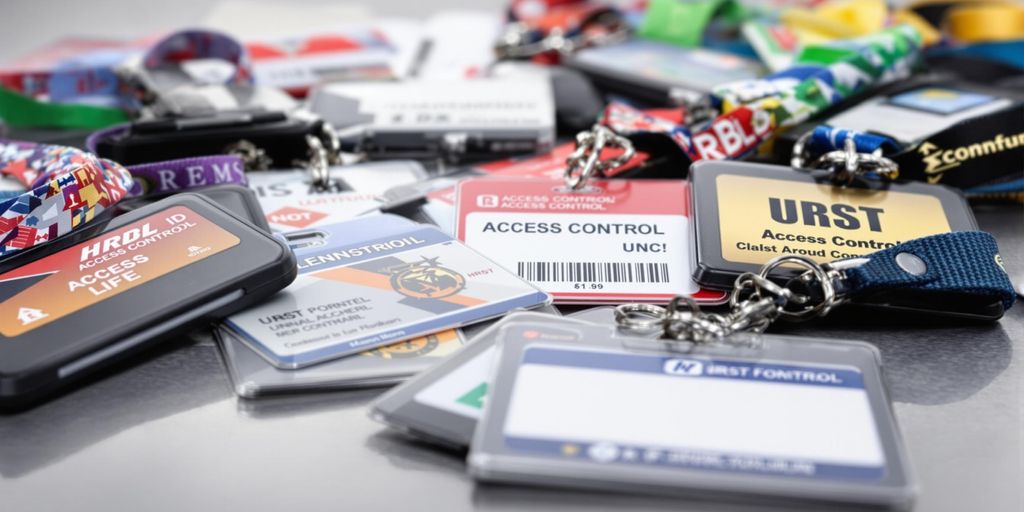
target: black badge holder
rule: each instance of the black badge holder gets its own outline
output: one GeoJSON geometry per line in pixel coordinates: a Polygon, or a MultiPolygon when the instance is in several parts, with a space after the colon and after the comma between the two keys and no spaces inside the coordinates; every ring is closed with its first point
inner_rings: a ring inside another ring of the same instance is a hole
{"type": "Polygon", "coordinates": [[[185,192],[105,222],[92,223],[79,233],[25,252],[0,265],[0,362],[0,407],[23,406],[64,385],[178,333],[238,311],[264,299],[288,285],[296,276],[295,258],[285,244],[200,196],[185,192]],[[35,289],[65,291],[49,302],[31,298],[35,289]],[[71,279],[91,288],[69,291],[71,279]],[[108,280],[119,279],[115,287],[108,280]]]}
{"type": "MultiPolygon", "coordinates": [[[[249,222],[256,227],[266,232],[270,232],[271,230],[255,192],[251,189],[243,186],[230,184],[223,184],[192,189],[190,193],[202,196],[228,211],[249,222]]],[[[119,202],[118,207],[121,212],[128,212],[137,210],[160,200],[147,197],[142,197],[119,202]]]]}
{"type": "Polygon", "coordinates": [[[295,162],[309,160],[311,149],[326,148],[329,156],[335,154],[329,150],[336,145],[331,131],[325,127],[323,121],[310,117],[257,108],[250,110],[226,111],[197,116],[172,117],[138,121],[124,129],[96,139],[96,151],[98,155],[128,165],[183,158],[227,154],[239,154],[249,170],[295,167],[295,162]]]}
{"type": "Polygon", "coordinates": [[[662,106],[686,104],[707,95],[714,86],[732,81],[756,78],[764,74],[765,70],[759,63],[736,55],[704,48],[688,49],[664,43],[640,39],[632,39],[619,44],[583,49],[566,60],[568,66],[583,73],[594,82],[597,87],[606,94],[623,96],[653,106],[662,106]]]}

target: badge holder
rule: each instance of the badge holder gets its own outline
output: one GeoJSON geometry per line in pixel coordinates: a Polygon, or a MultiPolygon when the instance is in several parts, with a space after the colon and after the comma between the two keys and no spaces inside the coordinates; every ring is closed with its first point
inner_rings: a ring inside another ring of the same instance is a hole
{"type": "Polygon", "coordinates": [[[296,284],[266,302],[226,319],[226,325],[248,346],[276,368],[294,370],[497,317],[517,309],[529,309],[551,303],[550,296],[437,229],[391,215],[375,215],[304,231],[301,239],[291,236],[299,273],[296,284]]]}
{"type": "Polygon", "coordinates": [[[277,394],[330,391],[393,385],[432,366],[443,358],[459,349],[464,343],[460,330],[450,330],[363,352],[359,354],[300,370],[285,370],[274,367],[244,344],[232,331],[221,327],[214,331],[237,396],[244,398],[255,398],[277,394]]]}
{"type": "Polygon", "coordinates": [[[558,317],[558,311],[545,313],[532,311],[511,313],[471,337],[464,347],[436,365],[384,394],[370,405],[370,417],[390,427],[414,437],[444,446],[464,450],[469,446],[479,418],[485,406],[490,372],[495,362],[497,337],[502,326],[514,321],[531,322],[558,317]]]}
{"type": "Polygon", "coordinates": [[[559,304],[596,304],[629,301],[661,302],[679,294],[691,295],[705,304],[724,300],[724,293],[702,290],[690,279],[688,225],[687,182],[680,180],[591,180],[592,176],[608,174],[632,159],[634,152],[630,141],[599,125],[577,136],[577,149],[567,157],[562,180],[485,177],[461,181],[457,187],[457,237],[551,294],[559,304]],[[608,159],[601,157],[604,149],[620,149],[621,153],[608,159]]]}
{"type": "Polygon", "coordinates": [[[493,367],[487,405],[476,428],[468,458],[469,471],[477,480],[544,486],[677,495],[704,493],[714,497],[737,495],[903,507],[910,506],[917,491],[883,379],[878,351],[867,343],[779,336],[757,336],[711,344],[664,342],[610,326],[551,319],[506,322],[499,333],[497,360],[493,367]]]}
{"type": "MultiPolygon", "coordinates": [[[[728,290],[741,273],[758,271],[765,263],[782,254],[794,254],[822,263],[858,257],[914,239],[935,234],[977,230],[973,213],[960,193],[948,187],[917,182],[898,182],[865,178],[893,172],[891,163],[882,157],[844,151],[827,154],[819,163],[830,169],[796,169],[773,165],[732,162],[697,162],[691,169],[691,192],[695,246],[695,280],[703,286],[728,290]]],[[[783,266],[774,270],[772,277],[782,282],[796,274],[783,266]]]]}

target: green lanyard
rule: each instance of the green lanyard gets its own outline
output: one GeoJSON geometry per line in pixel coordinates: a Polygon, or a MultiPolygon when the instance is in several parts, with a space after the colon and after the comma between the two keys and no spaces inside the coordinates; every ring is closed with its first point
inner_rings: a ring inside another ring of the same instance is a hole
{"type": "Polygon", "coordinates": [[[88,105],[52,103],[38,101],[0,86],[0,120],[11,127],[46,127],[70,129],[97,129],[128,121],[128,115],[120,109],[88,105]]]}

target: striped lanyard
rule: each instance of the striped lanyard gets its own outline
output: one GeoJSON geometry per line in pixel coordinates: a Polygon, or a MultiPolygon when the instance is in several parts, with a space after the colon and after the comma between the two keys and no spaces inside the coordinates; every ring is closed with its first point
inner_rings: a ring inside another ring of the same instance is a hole
{"type": "MultiPolygon", "coordinates": [[[[735,82],[716,87],[711,96],[702,100],[704,108],[720,112],[718,116],[695,129],[651,116],[622,103],[611,103],[605,110],[601,123],[620,135],[628,137],[653,133],[665,135],[675,142],[690,161],[736,159],[748,154],[778,130],[798,124],[847,98],[868,88],[909,76],[919,55],[920,37],[913,28],[902,24],[867,37],[822,45],[806,53],[799,63],[791,68],[764,78],[735,82]]],[[[687,107],[692,110],[700,104],[687,107]]]]}

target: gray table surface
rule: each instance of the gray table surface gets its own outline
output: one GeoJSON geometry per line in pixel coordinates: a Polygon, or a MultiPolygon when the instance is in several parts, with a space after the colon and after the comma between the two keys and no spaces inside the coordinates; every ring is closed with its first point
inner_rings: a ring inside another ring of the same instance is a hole
{"type": "MultiPolygon", "coordinates": [[[[250,401],[235,398],[215,345],[182,340],[126,364],[65,395],[29,411],[0,418],[0,510],[6,512],[69,510],[257,510],[302,512],[326,510],[613,510],[766,510],[761,504],[673,499],[477,485],[466,475],[462,456],[403,438],[367,418],[367,404],[382,390],[365,390],[250,401]]],[[[1024,511],[1024,401],[1024,307],[1016,307],[996,325],[916,325],[911,328],[863,317],[798,328],[795,332],[826,337],[863,339],[877,344],[882,351],[896,411],[922,491],[916,511],[1024,511]]],[[[1024,268],[1024,211],[1020,207],[977,208],[980,225],[998,236],[1006,264],[1019,284],[1024,268]]]]}

